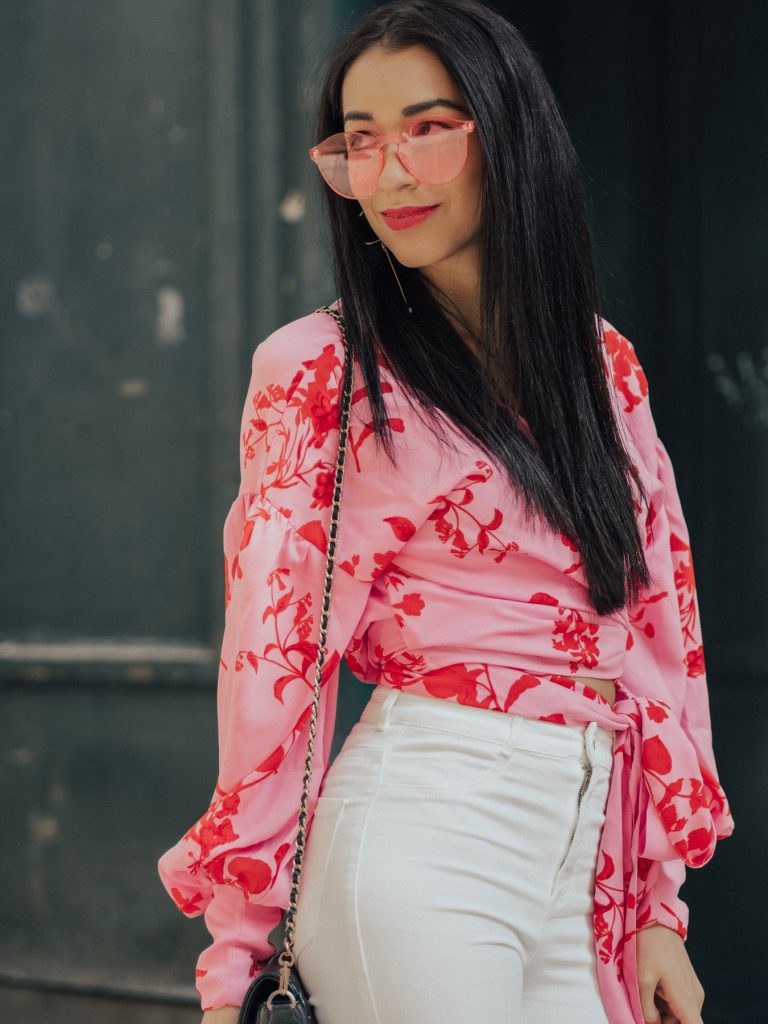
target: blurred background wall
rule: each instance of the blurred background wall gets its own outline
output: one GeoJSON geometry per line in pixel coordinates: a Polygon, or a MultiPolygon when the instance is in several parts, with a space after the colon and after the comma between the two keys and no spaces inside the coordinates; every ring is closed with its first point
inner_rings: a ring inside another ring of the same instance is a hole
{"type": "MultiPolygon", "coordinates": [[[[254,346],[277,327],[335,298],[321,213],[319,177],[308,156],[314,83],[335,40],[369,10],[372,3],[320,0],[4,0],[0,8],[0,215],[0,821],[0,1017],[4,1020],[190,1022],[200,1017],[193,981],[195,958],[209,939],[201,920],[183,919],[160,887],[155,860],[207,807],[216,773],[215,683],[223,619],[221,525],[238,485],[238,428],[254,346]]],[[[768,720],[766,630],[768,471],[768,129],[768,4],[739,0],[723,5],[707,0],[513,0],[495,3],[529,38],[555,88],[585,166],[606,317],[633,341],[649,379],[656,424],[672,456],[692,537],[719,767],[738,827],[709,865],[690,873],[682,894],[691,907],[689,952],[706,990],[706,1024],[763,1022],[768,995],[761,938],[768,903],[759,873],[765,860],[768,720]]],[[[366,701],[370,689],[344,676],[335,752],[366,701]]]]}

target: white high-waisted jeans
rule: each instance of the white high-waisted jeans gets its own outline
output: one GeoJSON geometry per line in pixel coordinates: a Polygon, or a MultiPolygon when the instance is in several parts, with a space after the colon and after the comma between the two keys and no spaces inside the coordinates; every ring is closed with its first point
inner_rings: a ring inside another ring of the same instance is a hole
{"type": "Polygon", "coordinates": [[[593,722],[583,726],[560,725],[378,686],[326,773],[307,840],[295,922],[296,967],[310,995],[319,1024],[608,1024],[597,983],[592,921],[596,862],[612,765],[612,733],[593,722]]]}

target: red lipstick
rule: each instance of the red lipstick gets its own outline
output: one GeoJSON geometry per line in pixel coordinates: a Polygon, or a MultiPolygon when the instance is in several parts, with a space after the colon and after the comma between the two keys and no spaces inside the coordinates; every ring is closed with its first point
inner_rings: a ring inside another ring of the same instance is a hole
{"type": "Polygon", "coordinates": [[[425,220],[437,209],[440,204],[429,206],[407,206],[389,209],[381,211],[381,215],[388,227],[394,230],[399,230],[419,224],[425,220]]]}

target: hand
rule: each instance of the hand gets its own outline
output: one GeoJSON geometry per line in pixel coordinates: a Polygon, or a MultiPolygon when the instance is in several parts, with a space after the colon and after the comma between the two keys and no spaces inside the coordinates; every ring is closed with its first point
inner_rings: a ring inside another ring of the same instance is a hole
{"type": "Polygon", "coordinates": [[[663,925],[651,925],[639,930],[636,939],[638,978],[644,1023],[649,1024],[703,1024],[701,1013],[705,993],[694,971],[682,938],[677,932],[663,925]]]}
{"type": "Polygon", "coordinates": [[[240,1007],[234,1007],[226,1004],[225,1006],[213,1009],[206,1010],[203,1015],[201,1024],[237,1024],[238,1017],[240,1012],[240,1007]]]}

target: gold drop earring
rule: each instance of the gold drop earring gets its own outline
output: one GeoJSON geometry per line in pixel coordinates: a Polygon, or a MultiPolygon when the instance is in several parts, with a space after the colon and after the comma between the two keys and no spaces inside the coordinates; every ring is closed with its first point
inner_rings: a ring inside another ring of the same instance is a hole
{"type": "MultiPolygon", "coordinates": [[[[373,245],[379,243],[384,251],[386,255],[404,301],[410,315],[413,311],[411,306],[409,305],[387,248],[381,240],[377,237],[370,241],[364,242],[365,245],[373,245]]],[[[358,216],[363,216],[365,210],[361,209],[358,216]]]]}

